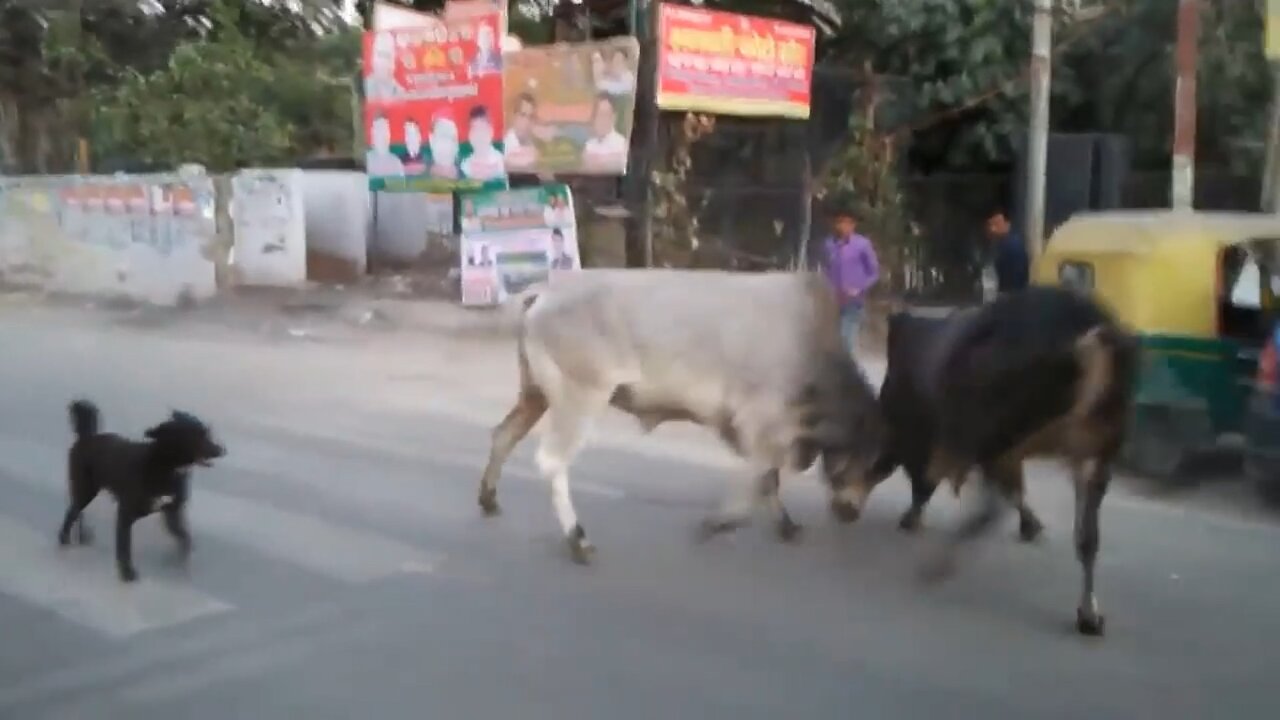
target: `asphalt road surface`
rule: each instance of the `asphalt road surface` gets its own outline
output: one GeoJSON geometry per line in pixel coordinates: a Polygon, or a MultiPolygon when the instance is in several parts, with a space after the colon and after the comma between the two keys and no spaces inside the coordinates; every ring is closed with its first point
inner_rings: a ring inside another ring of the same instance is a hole
{"type": "Polygon", "coordinates": [[[903,480],[890,480],[856,526],[840,526],[828,517],[817,481],[807,475],[784,486],[784,499],[807,531],[796,546],[777,543],[764,519],[732,536],[695,546],[691,530],[722,493],[727,475],[711,438],[663,431],[645,437],[623,420],[609,419],[572,473],[579,515],[599,550],[595,567],[572,566],[560,544],[548,494],[533,473],[530,442],[513,458],[501,486],[502,518],[481,519],[474,498],[491,426],[509,403],[515,364],[505,347],[417,336],[338,337],[124,326],[97,316],[34,308],[0,310],[0,718],[275,720],[371,717],[475,720],[844,717],[895,718],[1277,718],[1280,705],[1280,528],[1233,515],[1152,502],[1115,490],[1104,505],[1099,583],[1109,634],[1101,640],[1078,638],[1072,628],[1079,577],[1070,542],[1070,491],[1059,470],[1037,467],[1029,494],[1049,526],[1043,544],[1016,543],[1012,522],[967,557],[951,583],[925,590],[914,575],[923,555],[963,506],[947,492],[936,497],[919,538],[899,534],[894,522],[908,499],[903,480]],[[54,537],[63,506],[68,400],[81,394],[97,401],[107,428],[135,435],[173,407],[196,412],[213,426],[231,453],[218,467],[198,472],[190,511],[196,551],[185,568],[154,516],[137,525],[134,543],[140,583],[125,587],[116,580],[111,552],[111,502],[101,498],[87,513],[99,536],[95,546],[58,550],[54,537]]]}

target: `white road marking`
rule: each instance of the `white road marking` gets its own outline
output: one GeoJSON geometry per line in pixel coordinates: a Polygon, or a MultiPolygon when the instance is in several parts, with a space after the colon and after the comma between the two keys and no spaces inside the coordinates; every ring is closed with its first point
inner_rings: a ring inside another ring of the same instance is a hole
{"type": "Polygon", "coordinates": [[[47,609],[77,624],[112,638],[123,638],[148,630],[175,625],[201,617],[234,609],[232,605],[188,587],[143,576],[137,583],[125,584],[119,579],[114,561],[107,555],[89,548],[58,548],[53,527],[38,531],[0,515],[0,592],[36,606],[47,609]]]}
{"type": "Polygon", "coordinates": [[[244,546],[252,550],[330,578],[350,583],[363,583],[399,574],[408,562],[420,567],[435,567],[439,558],[430,556],[414,547],[378,534],[363,532],[309,516],[274,508],[268,505],[210,491],[195,492],[189,511],[193,535],[198,539],[202,533],[210,533],[227,542],[244,546]]]}
{"type": "MultiPolygon", "coordinates": [[[[486,458],[482,455],[451,451],[444,448],[434,448],[428,453],[415,452],[393,442],[378,442],[368,438],[354,437],[348,434],[309,432],[304,435],[290,433],[291,437],[308,437],[318,440],[329,440],[364,448],[412,462],[429,459],[433,464],[456,466],[461,469],[474,465],[477,482],[486,458]]],[[[263,469],[287,465],[289,454],[255,440],[235,442],[236,452],[218,463],[220,467],[242,469],[249,472],[273,472],[263,469]]],[[[323,483],[324,491],[355,502],[368,501],[393,492],[366,486],[354,486],[347,482],[323,483]]],[[[623,490],[612,486],[573,479],[571,472],[571,491],[617,500],[626,499],[627,493],[623,490]]],[[[502,473],[504,480],[517,480],[545,484],[540,474],[526,463],[512,457],[504,467],[502,473]]],[[[467,516],[471,515],[469,506],[467,516]]]]}
{"type": "MultiPolygon", "coordinates": [[[[190,696],[202,690],[253,677],[258,677],[278,668],[297,664],[308,658],[367,636],[385,622],[378,618],[365,618],[351,622],[315,629],[309,633],[285,637],[216,657],[195,667],[183,667],[149,674],[141,680],[116,689],[112,694],[115,700],[132,705],[154,704],[190,696]]],[[[87,708],[79,708],[80,712],[62,715],[71,718],[90,717],[82,712],[87,708]]]]}
{"type": "MultiPolygon", "coordinates": [[[[327,578],[350,583],[363,583],[399,574],[407,562],[419,568],[435,566],[439,559],[412,546],[381,535],[352,529],[337,523],[273,507],[265,502],[245,499],[205,489],[196,484],[187,510],[193,536],[198,546],[202,535],[212,535],[221,541],[247,548],[256,553],[297,566],[327,578]]],[[[48,465],[38,458],[49,453],[47,446],[24,439],[0,435],[0,477],[17,480],[46,492],[58,487],[58,481],[41,470],[48,465]]],[[[48,543],[53,543],[51,528],[48,543]]]]}
{"type": "Polygon", "coordinates": [[[327,602],[292,608],[287,615],[238,615],[232,623],[218,623],[212,627],[158,644],[148,645],[106,658],[96,657],[86,662],[57,669],[45,675],[24,679],[21,684],[0,689],[0,708],[18,717],[23,705],[44,704],[91,686],[117,687],[130,677],[149,676],[154,670],[197,662],[205,658],[238,653],[244,648],[263,643],[272,643],[299,633],[311,633],[342,624],[345,612],[339,603],[327,602]]]}

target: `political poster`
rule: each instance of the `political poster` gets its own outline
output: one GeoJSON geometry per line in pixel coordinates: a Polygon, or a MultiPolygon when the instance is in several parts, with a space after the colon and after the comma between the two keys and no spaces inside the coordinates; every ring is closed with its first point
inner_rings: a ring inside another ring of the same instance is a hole
{"type": "Polygon", "coordinates": [[[504,37],[507,32],[507,2],[503,0],[446,0],[441,15],[444,23],[451,25],[493,12],[498,12],[500,16],[500,37],[504,37]]]}
{"type": "Polygon", "coordinates": [[[639,47],[634,36],[600,41],[527,48],[504,56],[505,155],[508,172],[538,174],[625,175],[634,115],[639,47]]]}
{"type": "Polygon", "coordinates": [[[809,117],[812,67],[814,59],[815,30],[812,26],[765,18],[664,3],[660,5],[658,24],[658,81],[657,104],[662,109],[745,116],[768,116],[804,119],[809,117]]]}
{"type": "Polygon", "coordinates": [[[581,269],[572,196],[569,186],[562,184],[549,184],[538,187],[507,190],[459,193],[461,302],[466,306],[497,305],[535,283],[553,279],[556,273],[581,269]]]}
{"type": "Polygon", "coordinates": [[[364,33],[365,134],[367,139],[366,170],[371,190],[437,192],[476,189],[501,189],[508,186],[502,150],[502,55],[498,44],[500,19],[498,12],[471,17],[449,26],[404,27],[364,33]]]}

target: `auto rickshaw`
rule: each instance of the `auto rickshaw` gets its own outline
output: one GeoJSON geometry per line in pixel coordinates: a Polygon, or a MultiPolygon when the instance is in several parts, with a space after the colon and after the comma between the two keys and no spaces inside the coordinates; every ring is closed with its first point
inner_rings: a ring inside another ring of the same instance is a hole
{"type": "MultiPolygon", "coordinates": [[[[1280,402],[1269,403],[1256,392],[1260,355],[1273,335],[1280,254],[1280,217],[1271,214],[1155,210],[1151,211],[1108,211],[1076,215],[1057,229],[1032,267],[1033,284],[1062,285],[1089,292],[1140,338],[1142,352],[1136,400],[1127,442],[1119,460],[1130,471],[1159,478],[1172,478],[1192,454],[1229,445],[1243,446],[1249,467],[1257,467],[1255,460],[1273,458],[1280,469],[1280,402]]],[[[1261,374],[1274,373],[1274,364],[1263,363],[1261,374]]]]}

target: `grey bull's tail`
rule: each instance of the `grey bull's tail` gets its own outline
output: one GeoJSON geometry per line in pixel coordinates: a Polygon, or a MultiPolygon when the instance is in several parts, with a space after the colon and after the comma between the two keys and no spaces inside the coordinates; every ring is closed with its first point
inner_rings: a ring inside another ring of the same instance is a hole
{"type": "Polygon", "coordinates": [[[99,409],[92,402],[85,400],[76,400],[69,405],[69,412],[73,431],[77,438],[82,439],[99,433],[100,417],[99,409]]]}

